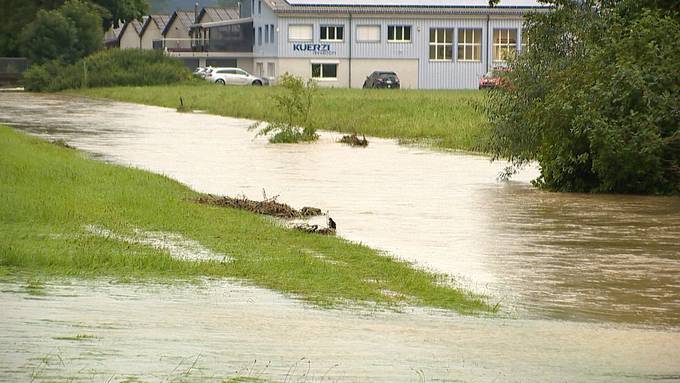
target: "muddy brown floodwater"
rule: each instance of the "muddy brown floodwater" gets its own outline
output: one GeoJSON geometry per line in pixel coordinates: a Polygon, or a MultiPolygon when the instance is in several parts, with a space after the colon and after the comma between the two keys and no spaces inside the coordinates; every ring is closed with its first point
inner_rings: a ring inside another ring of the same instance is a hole
{"type": "Polygon", "coordinates": [[[170,109],[61,96],[0,92],[0,122],[40,136],[61,139],[102,159],[166,174],[201,192],[262,199],[262,190],[295,207],[316,206],[328,211],[338,224],[338,235],[387,251],[390,255],[413,261],[416,265],[451,274],[462,287],[485,293],[504,307],[503,319],[466,318],[447,312],[412,310],[402,313],[320,310],[265,290],[232,282],[206,282],[205,286],[162,288],[75,281],[51,282],[42,296],[27,295],[16,282],[3,282],[0,321],[0,380],[24,380],[34,374],[106,381],[110,377],[136,376],[153,381],[171,380],[189,370],[183,379],[200,381],[239,372],[287,381],[303,381],[307,368],[312,381],[645,381],[680,381],[680,248],[680,198],[546,193],[532,188],[528,182],[538,174],[536,168],[529,168],[507,183],[495,180],[504,165],[483,157],[400,146],[391,140],[371,139],[368,148],[352,148],[335,142],[342,135],[325,132],[317,144],[271,145],[246,129],[252,121],[198,114],[180,114],[170,109]],[[76,341],[63,339],[82,332],[96,337],[76,341]]]}

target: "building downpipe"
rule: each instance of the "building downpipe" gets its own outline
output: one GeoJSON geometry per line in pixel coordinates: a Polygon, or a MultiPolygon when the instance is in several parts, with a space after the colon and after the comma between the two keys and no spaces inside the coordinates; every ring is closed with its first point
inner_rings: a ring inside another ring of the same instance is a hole
{"type": "Polygon", "coordinates": [[[486,29],[487,35],[485,40],[486,44],[485,51],[486,49],[485,57],[486,55],[486,72],[484,73],[488,73],[490,69],[489,66],[490,58],[489,49],[490,32],[489,28],[490,24],[490,16],[488,13],[486,19],[486,29]]]}
{"type": "Polygon", "coordinates": [[[352,13],[348,13],[349,17],[349,32],[348,36],[349,42],[349,52],[348,63],[349,67],[348,70],[349,78],[349,82],[348,86],[351,90],[352,86],[352,42],[354,35],[353,30],[353,26],[352,13]]]}

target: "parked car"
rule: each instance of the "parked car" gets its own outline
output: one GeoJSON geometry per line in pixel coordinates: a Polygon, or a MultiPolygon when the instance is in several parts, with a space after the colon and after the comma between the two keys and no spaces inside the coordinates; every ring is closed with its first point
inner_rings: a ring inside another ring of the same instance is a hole
{"type": "Polygon", "coordinates": [[[395,72],[387,71],[375,71],[367,77],[363,85],[363,88],[387,88],[396,89],[400,88],[400,82],[398,77],[395,72]]]}
{"type": "Polygon", "coordinates": [[[206,74],[206,80],[210,81],[210,82],[223,85],[248,85],[261,86],[267,83],[264,79],[254,76],[242,69],[238,68],[213,68],[213,70],[206,74]]]}
{"type": "Polygon", "coordinates": [[[204,79],[206,74],[210,68],[211,67],[198,67],[192,72],[193,76],[204,79]]]}
{"type": "Polygon", "coordinates": [[[503,76],[503,72],[507,72],[510,70],[507,68],[494,68],[481,77],[479,83],[479,89],[491,89],[496,88],[506,83],[507,81],[503,76]]]}

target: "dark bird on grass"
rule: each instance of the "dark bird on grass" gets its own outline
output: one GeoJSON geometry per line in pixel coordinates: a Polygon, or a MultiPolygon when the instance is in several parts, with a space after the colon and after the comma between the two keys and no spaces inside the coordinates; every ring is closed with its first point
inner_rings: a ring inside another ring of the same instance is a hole
{"type": "Polygon", "coordinates": [[[336,230],[336,222],[330,217],[328,217],[328,227],[331,229],[336,230]]]}

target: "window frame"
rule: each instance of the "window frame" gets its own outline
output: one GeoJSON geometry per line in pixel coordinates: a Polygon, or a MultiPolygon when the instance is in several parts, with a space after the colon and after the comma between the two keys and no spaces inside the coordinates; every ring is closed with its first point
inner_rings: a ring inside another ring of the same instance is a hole
{"type": "Polygon", "coordinates": [[[313,42],[314,38],[314,25],[312,24],[289,24],[288,27],[288,41],[291,42],[313,42]],[[309,27],[311,31],[311,35],[309,39],[291,39],[290,33],[291,27],[309,27]]]}
{"type": "Polygon", "coordinates": [[[258,45],[261,46],[263,41],[262,40],[262,28],[260,25],[258,28],[258,45]]]}
{"type": "Polygon", "coordinates": [[[382,26],[379,24],[359,24],[361,25],[356,25],[355,32],[356,32],[355,41],[358,43],[380,43],[382,40],[382,26]],[[361,27],[369,27],[378,28],[378,39],[376,40],[360,40],[359,37],[359,28],[361,27]]]}
{"type": "Polygon", "coordinates": [[[338,72],[339,62],[316,62],[312,61],[310,66],[311,74],[310,78],[316,81],[338,81],[338,72]],[[335,66],[335,77],[324,77],[324,66],[329,65],[335,66]],[[319,64],[320,68],[319,70],[320,77],[314,77],[314,66],[319,64]]]}
{"type": "Polygon", "coordinates": [[[428,36],[428,55],[429,61],[434,62],[453,62],[453,46],[454,44],[453,35],[455,32],[455,28],[430,28],[428,36]],[[444,48],[444,53],[443,58],[438,58],[438,50],[439,46],[444,48]],[[444,41],[439,43],[438,38],[439,34],[438,31],[444,31],[444,41]],[[450,42],[446,43],[446,33],[450,31],[450,42]],[[450,57],[446,59],[446,49],[448,46],[450,49],[450,57]],[[434,45],[435,49],[435,58],[432,58],[431,49],[434,45]],[[432,41],[432,31],[434,31],[435,41],[432,41]]]}
{"type": "Polygon", "coordinates": [[[483,32],[483,28],[458,28],[456,35],[457,39],[456,50],[456,60],[459,62],[464,62],[477,63],[482,62],[483,53],[482,48],[483,32]],[[466,58],[466,47],[472,47],[472,58],[466,58]],[[475,43],[475,31],[479,31],[479,41],[475,43]],[[467,32],[472,32],[471,38],[472,38],[471,42],[468,42],[467,37],[467,32]],[[476,46],[478,48],[479,56],[476,60],[474,56],[476,46]],[[459,53],[462,46],[463,58],[460,57],[459,53]],[[461,32],[463,33],[463,41],[460,40],[461,32]]]}
{"type": "Polygon", "coordinates": [[[413,30],[412,25],[398,25],[387,25],[387,42],[391,44],[408,44],[412,43],[413,39],[413,33],[412,35],[413,30]],[[394,28],[394,38],[390,41],[389,34],[390,28],[394,28]],[[401,39],[396,39],[396,34],[397,28],[401,28],[401,39]],[[409,32],[409,38],[407,41],[404,37],[406,28],[408,28],[409,32]]]}
{"type": "Polygon", "coordinates": [[[505,50],[509,53],[513,52],[517,55],[518,47],[518,32],[517,28],[494,28],[492,36],[492,62],[497,63],[506,63],[507,60],[502,58],[501,53],[505,50]],[[510,32],[514,30],[514,44],[510,44],[510,32]],[[507,31],[507,41],[503,43],[503,37],[502,32],[507,31]],[[497,42],[496,38],[496,34],[497,30],[499,33],[499,41],[497,42]],[[497,56],[497,51],[498,53],[498,59],[497,56]]]}
{"type": "Polygon", "coordinates": [[[320,24],[319,27],[319,42],[344,42],[345,35],[344,30],[345,26],[341,24],[320,24]],[[329,39],[328,31],[330,31],[330,27],[334,29],[334,39],[329,39]],[[322,31],[324,28],[328,28],[326,37],[324,40],[322,31]],[[340,39],[337,38],[339,28],[342,32],[342,38],[340,39]]]}

